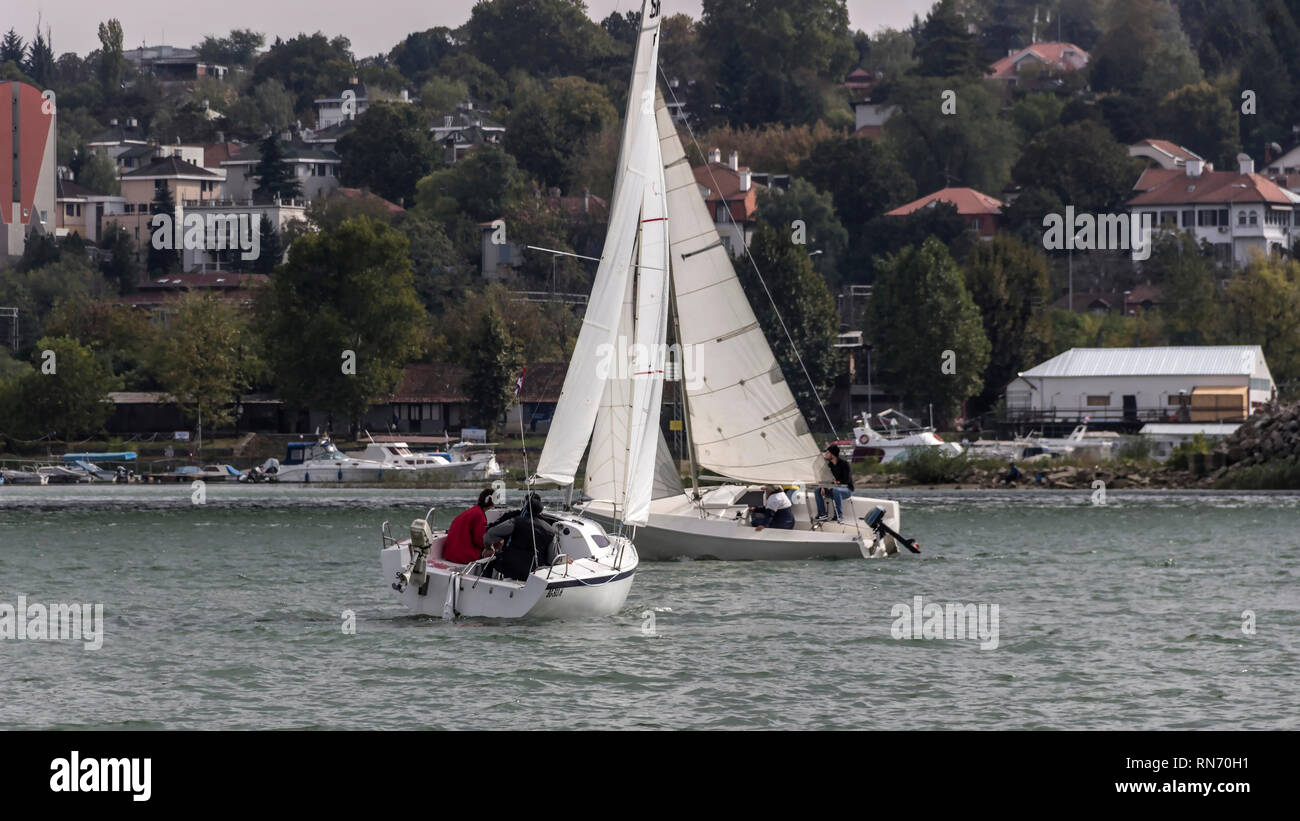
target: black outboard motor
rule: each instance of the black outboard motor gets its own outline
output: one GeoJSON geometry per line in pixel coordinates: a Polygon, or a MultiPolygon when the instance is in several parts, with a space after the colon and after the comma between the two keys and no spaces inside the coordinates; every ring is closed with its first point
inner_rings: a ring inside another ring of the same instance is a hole
{"type": "Polygon", "coordinates": [[[863,519],[877,535],[888,535],[893,537],[897,543],[903,545],[912,552],[917,554],[921,552],[920,545],[913,539],[907,539],[884,523],[885,511],[883,507],[877,506],[869,513],[863,519]]]}

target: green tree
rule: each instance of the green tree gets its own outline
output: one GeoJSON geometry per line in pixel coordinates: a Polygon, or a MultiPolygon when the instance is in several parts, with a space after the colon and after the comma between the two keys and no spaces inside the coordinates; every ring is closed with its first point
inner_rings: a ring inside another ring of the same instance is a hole
{"type": "Polygon", "coordinates": [[[764,282],[760,282],[753,266],[736,265],[737,274],[766,338],[772,343],[774,354],[805,418],[814,429],[820,428],[825,418],[817,396],[827,397],[838,375],[846,370],[846,362],[835,345],[840,328],[839,314],[824,279],[814,271],[806,247],[791,243],[789,234],[765,225],[756,230],[751,246],[751,254],[764,282]],[[787,342],[782,323],[792,338],[787,342]]]}
{"type": "Polygon", "coordinates": [[[119,94],[125,70],[125,60],[123,48],[123,29],[118,19],[111,19],[105,23],[99,23],[98,36],[101,46],[99,51],[98,68],[98,76],[102,93],[111,99],[119,94]]]}
{"type": "Polygon", "coordinates": [[[835,137],[817,144],[806,161],[799,168],[798,174],[819,189],[831,193],[838,219],[851,233],[879,214],[905,203],[916,197],[916,186],[904,167],[891,151],[877,142],[849,137],[835,137]]]}
{"type": "Polygon", "coordinates": [[[759,222],[771,226],[779,233],[807,245],[816,271],[830,284],[838,285],[848,249],[849,235],[837,217],[831,195],[818,190],[811,182],[798,178],[794,178],[787,193],[769,189],[760,190],[758,201],[759,222]]]}
{"type": "Polygon", "coordinates": [[[119,294],[127,294],[133,292],[138,281],[140,271],[136,246],[129,231],[117,223],[112,223],[101,238],[100,248],[108,252],[100,264],[100,271],[107,280],[114,283],[119,294]]]}
{"type": "Polygon", "coordinates": [[[283,261],[284,249],[279,230],[266,213],[263,213],[259,227],[260,240],[259,249],[259,255],[254,264],[253,269],[255,273],[270,274],[283,261]]]}
{"type": "Polygon", "coordinates": [[[1240,151],[1240,140],[1237,111],[1228,96],[1206,82],[1183,87],[1171,93],[1161,101],[1157,115],[1162,135],[1177,144],[1190,147],[1220,168],[1232,168],[1236,166],[1235,157],[1240,151]]]}
{"type": "Polygon", "coordinates": [[[462,386],[468,401],[470,415],[479,425],[492,431],[497,430],[507,410],[513,402],[513,388],[523,362],[521,351],[507,329],[499,310],[493,301],[486,301],[479,315],[472,339],[472,344],[464,346],[465,354],[460,363],[467,370],[462,386]]]}
{"type": "Polygon", "coordinates": [[[389,60],[407,78],[414,83],[422,82],[425,78],[429,78],[444,58],[456,52],[461,47],[453,31],[445,27],[436,27],[424,31],[412,33],[394,47],[389,54],[389,60]]]}
{"type": "Polygon", "coordinates": [[[150,206],[150,214],[156,216],[162,215],[168,218],[159,224],[151,216],[149,245],[146,256],[146,271],[150,277],[179,272],[181,265],[181,251],[176,241],[175,225],[177,218],[177,208],[169,186],[164,184],[155,191],[155,198],[150,206]]]}
{"type": "Polygon", "coordinates": [[[344,37],[327,38],[323,33],[318,32],[311,35],[301,34],[287,41],[277,38],[268,51],[256,60],[252,80],[254,87],[272,78],[280,81],[293,97],[295,113],[305,117],[314,113],[313,100],[322,97],[335,97],[346,87],[354,71],[350,42],[344,37]]]}
{"type": "Polygon", "coordinates": [[[990,354],[990,344],[984,332],[982,318],[965,285],[963,274],[942,243],[931,237],[919,247],[910,247],[884,261],[877,269],[871,304],[871,335],[875,350],[874,363],[882,378],[909,401],[910,406],[919,408],[931,403],[945,418],[956,412],[964,400],[980,393],[990,354]]]}
{"type": "Polygon", "coordinates": [[[392,393],[398,386],[404,367],[417,353],[425,316],[414,291],[407,239],[386,224],[363,217],[345,221],[333,231],[305,234],[294,241],[289,258],[255,300],[255,311],[265,344],[265,357],[277,392],[290,406],[323,410],[358,421],[374,401],[392,393]],[[351,362],[354,372],[344,370],[351,362]]]}
{"type": "Polygon", "coordinates": [[[295,176],[293,168],[286,160],[287,155],[284,147],[275,134],[269,134],[259,144],[259,160],[254,170],[254,176],[257,180],[255,194],[271,199],[292,199],[302,196],[301,184],[295,176]]]}
{"type": "Polygon", "coordinates": [[[588,146],[606,126],[616,123],[619,117],[600,86],[577,77],[564,77],[553,81],[544,93],[527,97],[511,114],[505,139],[505,148],[518,160],[520,167],[547,185],[570,189],[575,171],[588,146]]]}
{"type": "Polygon", "coordinates": [[[1092,53],[1089,68],[1091,84],[1097,91],[1122,91],[1139,97],[1149,105],[1154,105],[1168,93],[1187,84],[1200,82],[1203,77],[1200,67],[1179,24],[1177,12],[1158,0],[1127,0],[1108,6],[1110,17],[1106,29],[1092,53]]]}
{"type": "Polygon", "coordinates": [[[97,193],[120,196],[120,184],[114,162],[105,155],[98,152],[86,150],[84,154],[85,158],[78,174],[78,180],[82,186],[97,193]]]}
{"type": "Polygon", "coordinates": [[[502,75],[515,68],[537,76],[583,75],[595,62],[613,54],[617,46],[609,34],[587,16],[585,3],[580,0],[483,0],[474,6],[465,29],[467,46],[475,57],[502,75]]]}
{"type": "Polygon", "coordinates": [[[24,65],[26,56],[27,47],[22,37],[11,27],[5,35],[0,45],[0,63],[11,62],[18,66],[24,65]]]}
{"type": "Polygon", "coordinates": [[[24,270],[20,265],[6,271],[0,278],[0,305],[19,309],[21,334],[20,349],[44,334],[45,324],[51,312],[60,302],[83,303],[109,295],[108,284],[88,263],[69,254],[63,254],[58,258],[39,267],[24,270]]]}
{"type": "Polygon", "coordinates": [[[919,60],[918,73],[928,77],[955,77],[980,78],[985,72],[979,58],[979,46],[976,35],[969,31],[969,23],[961,11],[957,0],[939,0],[931,9],[920,29],[916,45],[916,55],[919,60]]]}
{"type": "Polygon", "coordinates": [[[91,351],[72,338],[46,336],[37,341],[32,357],[34,371],[23,377],[17,389],[21,400],[17,403],[26,422],[25,429],[33,433],[52,433],[67,443],[80,436],[100,432],[112,410],[112,403],[107,401],[109,393],[119,389],[121,383],[91,351]]]}
{"type": "Polygon", "coordinates": [[[920,193],[927,193],[946,187],[970,187],[987,193],[1000,191],[1008,179],[1018,148],[1016,128],[1000,116],[1001,100],[980,81],[955,82],[944,78],[905,78],[888,91],[888,103],[898,108],[885,125],[886,139],[916,181],[920,193]],[[941,103],[947,98],[956,105],[955,113],[947,114],[941,103]]]}
{"type": "Polygon", "coordinates": [[[1293,260],[1280,260],[1260,257],[1253,260],[1224,290],[1221,310],[1223,343],[1261,345],[1276,383],[1295,385],[1300,378],[1300,264],[1293,260]]]}
{"type": "Polygon", "coordinates": [[[919,63],[915,54],[915,41],[910,33],[888,28],[881,28],[867,39],[867,46],[865,52],[861,54],[861,66],[870,73],[888,78],[897,78],[911,71],[919,63]]]}
{"type": "Polygon", "coordinates": [[[235,308],[217,294],[186,294],[176,304],[168,332],[160,344],[157,371],[161,387],[203,428],[214,430],[233,423],[236,400],[249,384],[248,363],[242,353],[246,345],[246,328],[235,308]]]}
{"type": "Polygon", "coordinates": [[[1012,172],[1017,184],[1052,192],[1066,205],[1073,205],[1078,212],[1100,212],[1119,208],[1131,194],[1132,186],[1138,175],[1140,164],[1128,155],[1127,148],[1114,140],[1104,126],[1092,121],[1083,121],[1067,126],[1059,126],[1045,131],[1026,145],[1012,172]]]}
{"type": "Polygon", "coordinates": [[[465,159],[451,166],[434,171],[417,183],[416,203],[420,210],[451,224],[460,214],[476,222],[490,221],[499,218],[507,207],[522,200],[529,190],[527,178],[520,170],[513,156],[497,146],[489,144],[481,147],[465,159]]]}
{"type": "Polygon", "coordinates": [[[202,42],[197,49],[200,58],[204,61],[232,67],[251,67],[258,50],[265,44],[265,35],[246,29],[237,29],[232,31],[225,37],[205,36],[202,42]]]}
{"type": "Polygon", "coordinates": [[[125,390],[153,390],[158,388],[153,368],[160,331],[145,312],[106,301],[59,303],[50,314],[45,329],[46,335],[54,337],[70,337],[93,352],[112,374],[122,378],[125,390]]]}
{"type": "Polygon", "coordinates": [[[1151,276],[1162,289],[1164,301],[1162,310],[1170,345],[1209,345],[1217,336],[1220,312],[1215,286],[1215,269],[1211,260],[1202,252],[1193,236],[1187,233],[1161,231],[1154,236],[1151,257],[1142,266],[1143,273],[1151,276]]]}
{"type": "Polygon", "coordinates": [[[990,242],[977,243],[965,263],[965,284],[982,318],[984,333],[990,344],[989,362],[983,378],[983,389],[973,401],[975,412],[991,409],[1007,386],[1018,374],[1043,354],[1042,338],[1046,329],[1042,315],[1035,312],[1035,306],[1047,300],[1050,294],[1050,279],[1047,261],[1041,252],[1006,236],[998,235],[990,242]]]}
{"type": "Polygon", "coordinates": [[[56,79],[56,60],[48,38],[48,34],[42,34],[38,28],[35,38],[30,45],[26,63],[22,66],[23,70],[39,88],[48,88],[53,85],[56,79]]]}
{"type": "Polygon", "coordinates": [[[431,139],[424,114],[414,106],[379,103],[370,106],[357,120],[354,129],[337,142],[337,150],[342,160],[342,181],[345,185],[366,189],[392,202],[405,204],[413,201],[417,182],[434,168],[438,149],[431,139]]]}
{"type": "Polygon", "coordinates": [[[432,316],[441,316],[451,309],[461,307],[461,300],[466,290],[476,283],[478,272],[474,265],[461,254],[440,222],[429,216],[415,211],[407,211],[402,216],[399,228],[407,236],[415,290],[421,302],[432,316]]]}
{"type": "Polygon", "coordinates": [[[419,101],[422,108],[436,115],[444,115],[454,112],[457,106],[466,100],[469,96],[469,87],[464,81],[438,76],[433,76],[420,87],[419,101]]]}

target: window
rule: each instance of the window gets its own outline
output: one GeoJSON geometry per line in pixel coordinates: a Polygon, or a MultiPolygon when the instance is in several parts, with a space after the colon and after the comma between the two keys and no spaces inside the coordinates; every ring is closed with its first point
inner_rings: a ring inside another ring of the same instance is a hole
{"type": "Polygon", "coordinates": [[[1193,227],[1195,223],[1195,213],[1194,209],[1187,209],[1182,211],[1182,228],[1188,228],[1193,227]]]}
{"type": "Polygon", "coordinates": [[[1258,224],[1258,212],[1252,210],[1249,215],[1249,222],[1252,226],[1258,224]]]}
{"type": "Polygon", "coordinates": [[[1215,225],[1216,212],[1205,210],[1197,211],[1197,225],[1201,227],[1210,227],[1215,225]]]}
{"type": "Polygon", "coordinates": [[[74,205],[70,203],[65,205],[65,217],[74,217],[74,205]]]}
{"type": "Polygon", "coordinates": [[[1175,211],[1161,211],[1159,214],[1159,224],[1162,226],[1177,227],[1178,223],[1178,213],[1175,211]]]}
{"type": "Polygon", "coordinates": [[[1229,224],[1229,210],[1225,208],[1218,211],[1218,219],[1217,224],[1225,226],[1229,224]]]}
{"type": "Polygon", "coordinates": [[[1088,395],[1086,403],[1089,407],[1108,407],[1110,404],[1110,399],[1109,395],[1088,395]]]}
{"type": "Polygon", "coordinates": [[[1242,211],[1238,213],[1238,225],[1246,225],[1246,212],[1242,211]]]}

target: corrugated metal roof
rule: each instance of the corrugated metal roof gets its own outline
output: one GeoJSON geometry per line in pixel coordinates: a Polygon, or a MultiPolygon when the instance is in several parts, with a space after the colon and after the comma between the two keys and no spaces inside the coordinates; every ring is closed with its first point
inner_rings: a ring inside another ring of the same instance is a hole
{"type": "Polygon", "coordinates": [[[1257,358],[1263,354],[1260,346],[1186,346],[1182,347],[1114,348],[1073,348],[1022,373],[1026,377],[1142,376],[1179,375],[1207,376],[1214,375],[1249,375],[1254,373],[1257,358]]]}
{"type": "Polygon", "coordinates": [[[1138,432],[1142,435],[1180,435],[1193,436],[1199,434],[1210,436],[1229,436],[1240,427],[1240,423],[1208,423],[1204,424],[1188,423],[1148,423],[1138,432]]]}

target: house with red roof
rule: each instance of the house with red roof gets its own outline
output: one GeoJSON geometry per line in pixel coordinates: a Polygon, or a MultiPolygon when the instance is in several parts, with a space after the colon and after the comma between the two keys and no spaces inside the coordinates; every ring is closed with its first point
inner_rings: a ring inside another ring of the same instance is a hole
{"type": "Polygon", "coordinates": [[[717,147],[710,149],[707,163],[693,169],[695,179],[724,246],[733,257],[740,258],[750,243],[757,223],[757,190],[766,187],[754,181],[754,175],[749,167],[740,165],[738,151],[730,152],[727,162],[722,162],[721,150],[717,147]]]}
{"type": "Polygon", "coordinates": [[[1010,86],[1036,85],[1040,78],[1081,70],[1089,63],[1089,55],[1085,50],[1071,43],[1063,42],[1044,42],[1009,51],[1008,55],[992,64],[985,79],[1005,82],[1010,86]]]}
{"type": "Polygon", "coordinates": [[[908,216],[925,208],[933,208],[939,203],[948,203],[956,207],[958,213],[983,240],[991,240],[1003,219],[1002,209],[1006,206],[1004,202],[971,188],[954,187],[942,189],[886,213],[885,216],[900,217],[908,216]]]}
{"type": "Polygon", "coordinates": [[[1254,171],[1254,161],[1245,155],[1238,155],[1239,168],[1234,171],[1206,170],[1206,164],[1199,159],[1187,160],[1180,173],[1170,169],[1151,169],[1160,172],[1159,179],[1148,179],[1147,186],[1127,202],[1130,214],[1150,219],[1152,225],[1186,232],[1214,247],[1217,260],[1222,264],[1237,266],[1246,264],[1252,255],[1285,252],[1291,249],[1293,226],[1300,197],[1254,171]]]}

